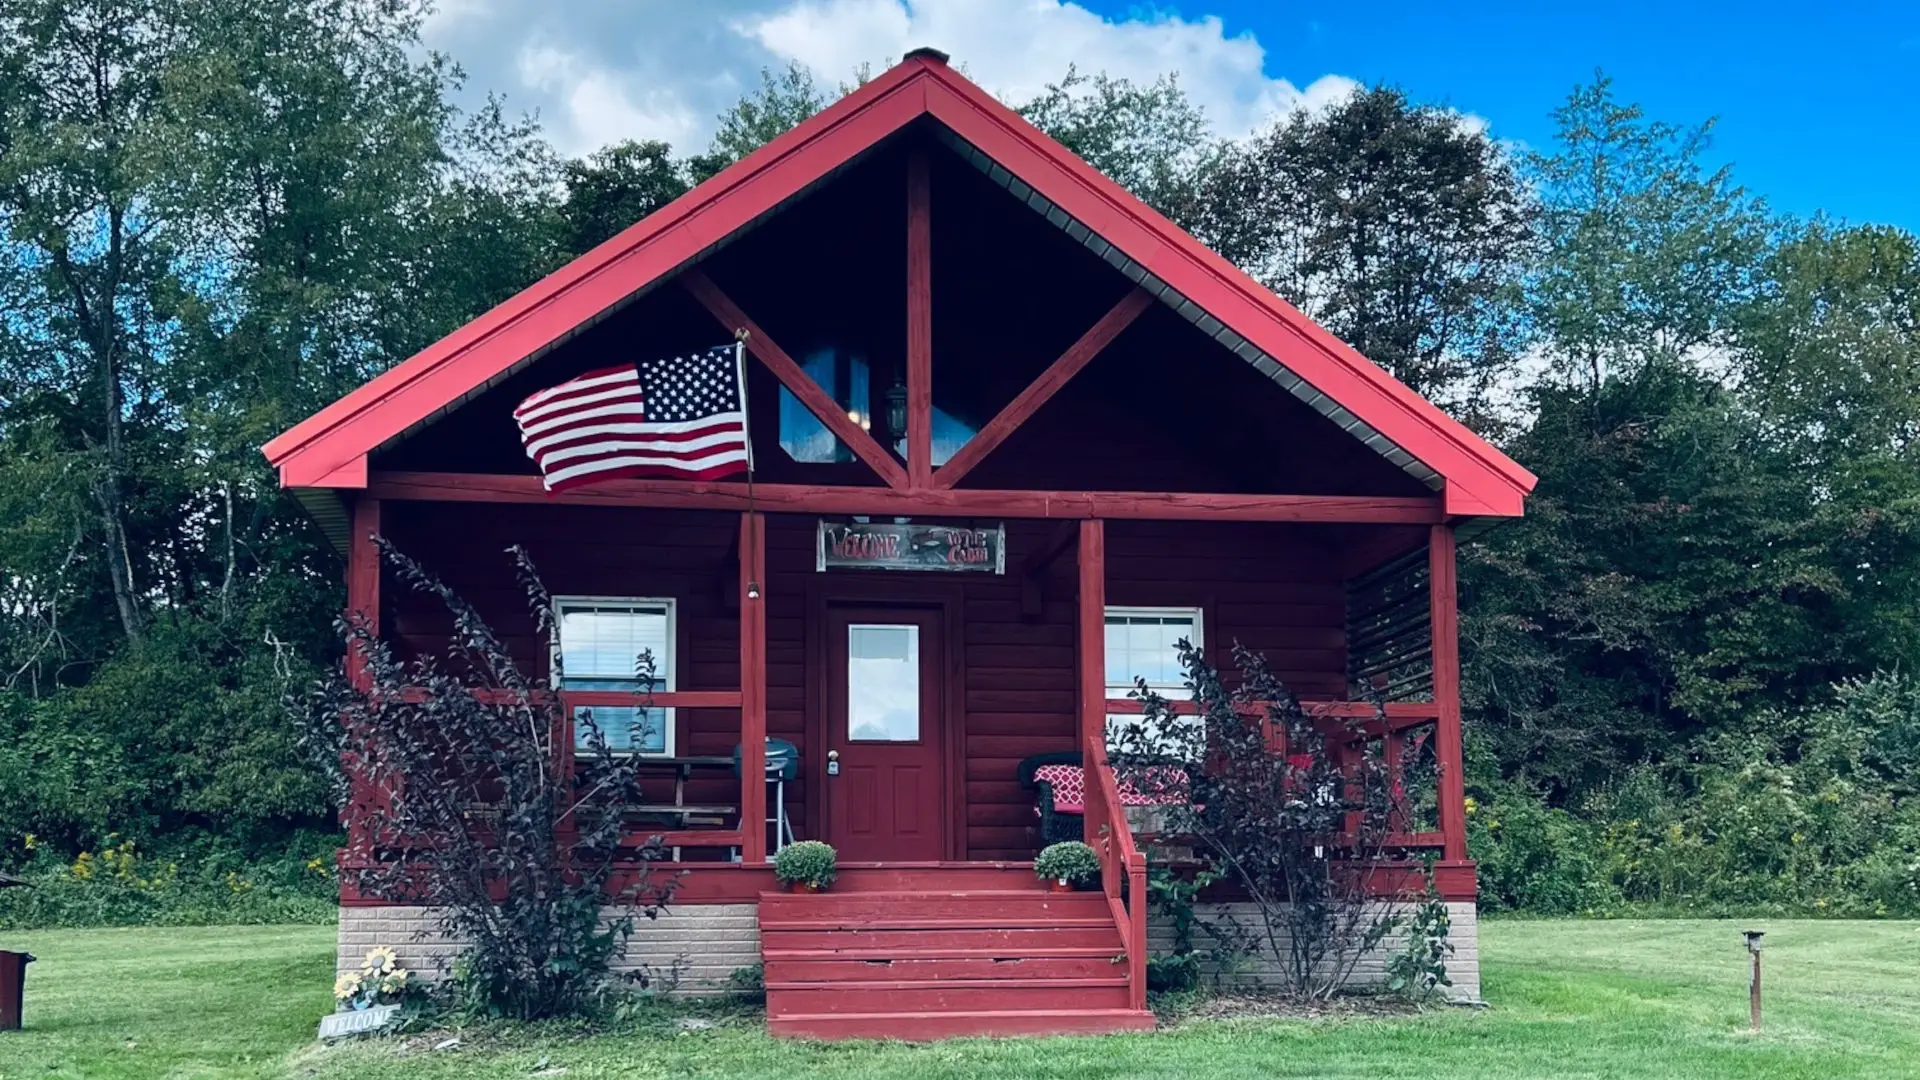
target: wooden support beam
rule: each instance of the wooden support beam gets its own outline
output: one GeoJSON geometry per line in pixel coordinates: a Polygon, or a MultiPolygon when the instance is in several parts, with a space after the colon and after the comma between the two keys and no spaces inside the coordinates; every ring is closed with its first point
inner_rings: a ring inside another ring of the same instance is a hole
{"type": "Polygon", "coordinates": [[[894,458],[848,416],[847,410],[822,389],[800,366],[701,271],[690,270],[681,278],[686,288],[730,333],[745,330],[747,347],[836,437],[892,487],[907,488],[907,475],[894,458]]]}
{"type": "Polygon", "coordinates": [[[907,419],[906,435],[908,471],[911,487],[922,488],[930,485],[933,473],[931,438],[932,416],[932,387],[931,354],[932,345],[930,217],[930,181],[926,153],[916,150],[908,162],[907,207],[907,331],[906,354],[907,419]]]}
{"type": "Polygon", "coordinates": [[[1467,859],[1466,841],[1463,740],[1460,695],[1456,569],[1456,539],[1452,526],[1438,523],[1430,529],[1428,551],[1432,648],[1433,698],[1439,712],[1436,727],[1436,753],[1439,770],[1439,818],[1445,838],[1445,860],[1458,861],[1467,859]]]}
{"type": "MultiPolygon", "coordinates": [[[[1436,497],[1276,495],[1134,492],[1073,492],[1026,490],[899,490],[877,487],[758,484],[753,502],[764,511],[826,515],[866,514],[1053,519],[1207,520],[1330,523],[1334,522],[1429,524],[1445,519],[1436,497]]],[[[750,506],[745,484],[632,479],[608,481],[562,493],[546,493],[538,476],[458,473],[393,472],[372,474],[367,491],[375,497],[394,500],[581,505],[744,511],[750,506]]]]}
{"type": "Polygon", "coordinates": [[[1069,520],[1060,523],[1041,546],[1030,552],[1022,564],[1020,575],[1022,614],[1025,618],[1036,618],[1042,614],[1044,606],[1044,591],[1043,586],[1045,571],[1053,561],[1075,545],[1077,538],[1076,522],[1069,520]]]}
{"type": "Polygon", "coordinates": [[[765,589],[765,520],[760,513],[742,513],[740,525],[740,561],[741,777],[740,822],[742,862],[750,866],[766,862],[767,852],[765,751],[767,723],[766,710],[767,693],[765,589]]]}
{"type": "MultiPolygon", "coordinates": [[[[361,493],[352,503],[347,568],[347,614],[350,619],[362,619],[374,637],[379,637],[381,616],[380,569],[381,557],[373,538],[381,533],[381,501],[376,497],[361,493]]],[[[368,679],[364,658],[357,649],[349,648],[345,661],[349,680],[358,688],[366,689],[368,679]]]]}
{"type": "MultiPolygon", "coordinates": [[[[1078,610],[1077,621],[1077,666],[1080,742],[1083,746],[1095,738],[1100,747],[1105,745],[1107,691],[1104,651],[1105,623],[1105,567],[1104,522],[1097,518],[1078,522],[1077,539],[1078,610]]],[[[1091,830],[1097,826],[1089,813],[1085,824],[1091,830]]],[[[1091,770],[1097,763],[1090,761],[1084,764],[1091,770]]]]}
{"type": "Polygon", "coordinates": [[[1036,379],[965,444],[932,478],[934,487],[950,489],[1029,418],[1151,304],[1152,296],[1135,288],[1124,296],[1036,379]]]}

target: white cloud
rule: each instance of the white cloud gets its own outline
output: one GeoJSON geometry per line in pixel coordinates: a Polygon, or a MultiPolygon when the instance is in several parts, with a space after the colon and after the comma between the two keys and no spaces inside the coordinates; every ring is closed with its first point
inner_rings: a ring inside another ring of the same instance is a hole
{"type": "Polygon", "coordinates": [[[1303,84],[1266,72],[1266,51],[1250,32],[1229,33],[1220,18],[1155,12],[1110,19],[1063,0],[606,0],[441,0],[422,28],[428,46],[449,53],[468,73],[467,102],[500,92],[512,111],[537,111],[558,148],[579,155],[621,138],[665,138],[685,152],[706,147],[719,112],[756,84],[760,68],[802,62],[827,86],[845,82],[864,64],[877,71],[915,47],[930,45],[951,53],[954,65],[1003,99],[1015,103],[1028,99],[1075,64],[1084,73],[1104,72],[1144,82],[1177,71],[1184,87],[1222,134],[1240,134],[1293,107],[1321,108],[1351,92],[1357,84],[1337,74],[1321,74],[1303,84]]]}
{"type": "Polygon", "coordinates": [[[1350,95],[1359,84],[1341,75],[1321,75],[1302,89],[1292,81],[1265,73],[1265,50],[1250,32],[1230,36],[1216,15],[1187,19],[1175,14],[1156,12],[1115,21],[1063,0],[794,0],[772,12],[735,19],[733,27],[775,56],[804,64],[821,79],[840,79],[864,62],[893,61],[916,46],[931,45],[951,54],[956,65],[1003,100],[1016,103],[1032,98],[1074,64],[1083,72],[1102,72],[1144,82],[1175,71],[1189,96],[1204,108],[1219,133],[1238,135],[1296,107],[1319,110],[1350,95]]]}

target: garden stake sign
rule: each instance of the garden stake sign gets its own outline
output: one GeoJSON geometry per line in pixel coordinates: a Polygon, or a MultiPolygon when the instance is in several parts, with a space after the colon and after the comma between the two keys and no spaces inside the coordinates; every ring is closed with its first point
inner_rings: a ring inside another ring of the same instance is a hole
{"type": "Polygon", "coordinates": [[[1744,932],[1746,947],[1751,957],[1750,994],[1750,1030],[1757,1033],[1761,1028],[1761,964],[1763,931],[1749,930],[1744,932]]]}

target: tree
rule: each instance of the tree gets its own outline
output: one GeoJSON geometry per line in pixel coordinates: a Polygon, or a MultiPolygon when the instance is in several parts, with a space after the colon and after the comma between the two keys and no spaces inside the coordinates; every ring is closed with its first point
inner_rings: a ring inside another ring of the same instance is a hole
{"type": "Polygon", "coordinates": [[[1611,80],[1603,76],[1577,89],[1553,115],[1559,131],[1555,148],[1528,156],[1526,177],[1541,194],[1540,237],[1548,250],[1528,285],[1530,314],[1556,374],[1596,391],[1610,373],[1628,376],[1657,357],[1700,359],[1704,351],[1724,347],[1734,314],[1752,293],[1771,225],[1763,206],[1732,181],[1730,166],[1708,171],[1701,159],[1710,142],[1712,121],[1688,129],[1648,120],[1639,106],[1616,101],[1611,80]]]}
{"type": "Polygon", "coordinates": [[[1187,97],[1173,74],[1144,85],[1099,73],[1089,77],[1070,67],[1066,75],[1019,108],[1021,115],[1143,201],[1183,225],[1191,222],[1198,209],[1195,203],[1197,181],[1216,150],[1204,112],[1187,97]]]}
{"type": "Polygon", "coordinates": [[[562,243],[570,254],[583,253],[674,200],[690,189],[687,164],[673,159],[668,143],[624,141],[601,149],[586,157],[565,163],[561,175],[566,193],[560,210],[565,232],[562,243]]]}
{"type": "Polygon", "coordinates": [[[796,62],[778,73],[763,67],[759,89],[742,96],[733,106],[720,114],[718,126],[708,153],[689,162],[696,180],[702,180],[747,155],[822,110],[832,100],[807,67],[796,62]]]}
{"type": "Polygon", "coordinates": [[[1532,206],[1506,153],[1448,109],[1414,105],[1397,89],[1379,87],[1357,93],[1318,115],[1299,110],[1245,141],[1230,143],[1202,173],[1194,225],[1201,239],[1300,307],[1353,347],[1413,388],[1475,418],[1523,345],[1523,326],[1515,314],[1522,271],[1530,251],[1532,206]]]}

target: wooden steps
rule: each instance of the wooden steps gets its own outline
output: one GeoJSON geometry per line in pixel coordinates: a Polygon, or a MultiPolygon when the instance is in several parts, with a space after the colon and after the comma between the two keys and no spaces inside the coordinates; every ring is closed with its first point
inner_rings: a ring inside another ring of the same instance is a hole
{"type": "Polygon", "coordinates": [[[1105,897],[1098,893],[1047,893],[1027,871],[990,875],[974,872],[945,890],[927,880],[875,882],[866,889],[818,894],[762,893],[759,914],[770,1032],[776,1035],[820,1039],[861,1038],[921,1040],[968,1035],[1078,1034],[1152,1029],[1152,1013],[1133,1007],[1124,942],[1105,897]]]}

